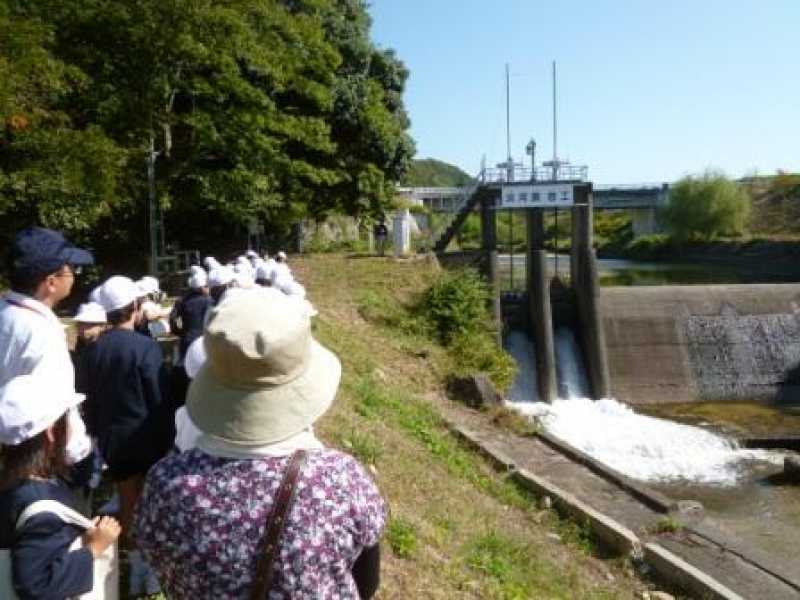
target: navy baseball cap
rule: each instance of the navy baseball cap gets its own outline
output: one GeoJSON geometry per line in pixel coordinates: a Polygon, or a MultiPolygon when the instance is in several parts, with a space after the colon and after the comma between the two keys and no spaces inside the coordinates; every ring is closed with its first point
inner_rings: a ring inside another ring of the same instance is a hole
{"type": "Polygon", "coordinates": [[[12,245],[11,256],[12,269],[17,273],[23,273],[33,275],[52,273],[59,270],[65,264],[80,266],[90,265],[94,264],[94,258],[90,251],[71,245],[60,232],[40,227],[29,227],[19,232],[12,245]]]}

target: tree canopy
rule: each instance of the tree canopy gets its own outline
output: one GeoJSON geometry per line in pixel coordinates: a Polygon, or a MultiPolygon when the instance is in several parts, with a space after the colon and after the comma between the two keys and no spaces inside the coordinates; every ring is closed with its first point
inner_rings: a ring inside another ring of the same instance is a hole
{"type": "Polygon", "coordinates": [[[688,176],[675,183],[671,188],[669,205],[664,209],[662,216],[665,224],[675,239],[685,241],[694,238],[708,240],[720,235],[737,236],[744,232],[751,206],[750,196],[744,188],[720,173],[710,171],[698,176],[688,176]]]}
{"type": "Polygon", "coordinates": [[[467,185],[472,181],[472,177],[456,166],[433,158],[413,160],[408,170],[402,180],[402,185],[416,187],[458,187],[467,185]]]}
{"type": "Polygon", "coordinates": [[[356,215],[377,213],[390,201],[395,183],[403,176],[414,150],[402,97],[408,71],[391,50],[378,49],[369,38],[370,18],[362,0],[0,0],[0,211],[7,223],[18,225],[34,222],[130,243],[145,236],[146,162],[151,146],[156,153],[157,193],[171,239],[187,244],[257,218],[274,228],[285,228],[293,220],[339,212],[356,215]]]}

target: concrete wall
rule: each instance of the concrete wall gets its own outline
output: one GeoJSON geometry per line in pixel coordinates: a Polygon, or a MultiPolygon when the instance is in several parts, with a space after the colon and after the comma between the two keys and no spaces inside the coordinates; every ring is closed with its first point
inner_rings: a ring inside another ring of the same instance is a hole
{"type": "Polygon", "coordinates": [[[623,401],[634,404],[744,399],[800,401],[800,284],[769,284],[761,285],[671,286],[602,288],[600,294],[600,309],[605,329],[612,395],[623,401]]]}

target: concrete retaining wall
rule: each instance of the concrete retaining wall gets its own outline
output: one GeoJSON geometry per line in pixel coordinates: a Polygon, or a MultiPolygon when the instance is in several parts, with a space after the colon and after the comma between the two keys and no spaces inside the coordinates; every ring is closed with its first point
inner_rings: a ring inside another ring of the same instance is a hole
{"type": "Polygon", "coordinates": [[[745,399],[800,401],[800,284],[768,284],[762,285],[671,286],[602,288],[600,294],[600,309],[605,329],[612,395],[623,401],[634,404],[745,399]]]}

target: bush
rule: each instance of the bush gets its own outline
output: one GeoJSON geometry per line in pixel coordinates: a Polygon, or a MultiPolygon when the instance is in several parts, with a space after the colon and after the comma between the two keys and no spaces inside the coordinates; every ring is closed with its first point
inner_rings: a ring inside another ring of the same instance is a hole
{"type": "Polygon", "coordinates": [[[696,238],[708,241],[719,235],[730,236],[738,236],[743,233],[751,209],[751,198],[746,190],[720,173],[710,171],[698,177],[690,176],[679,181],[672,187],[669,205],[663,210],[662,219],[677,241],[683,242],[696,238]]]}
{"type": "Polygon", "coordinates": [[[425,293],[419,308],[433,327],[440,340],[447,346],[456,336],[477,332],[486,327],[486,309],[489,299],[489,290],[481,276],[473,269],[462,269],[456,271],[444,272],[425,293]]]}
{"type": "Polygon", "coordinates": [[[501,392],[505,392],[513,382],[517,368],[514,359],[498,345],[489,331],[476,331],[469,334],[462,334],[454,337],[450,344],[449,349],[457,364],[457,372],[463,376],[480,372],[486,373],[496,388],[501,392]]]}

